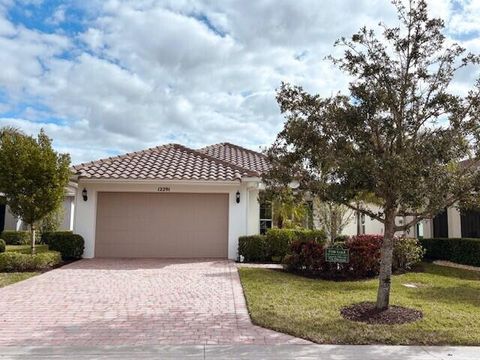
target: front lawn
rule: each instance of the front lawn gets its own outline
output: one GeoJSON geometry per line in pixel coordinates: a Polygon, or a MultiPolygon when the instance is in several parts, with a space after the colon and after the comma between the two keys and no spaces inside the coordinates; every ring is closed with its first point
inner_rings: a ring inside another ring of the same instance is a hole
{"type": "Polygon", "coordinates": [[[466,270],[447,268],[432,264],[423,264],[424,271],[394,276],[391,303],[421,310],[425,318],[414,323],[399,325],[372,325],[345,320],[340,315],[341,308],[354,303],[375,300],[378,280],[339,282],[310,279],[279,271],[256,268],[240,268],[239,270],[250,314],[255,324],[319,343],[342,344],[381,344],[480,345],[480,273],[466,270]],[[413,285],[417,287],[406,287],[402,284],[413,285]]]}
{"type": "Polygon", "coordinates": [[[0,288],[9,285],[29,278],[38,274],[39,273],[33,272],[24,272],[20,273],[16,272],[18,273],[0,273],[0,288]]]}

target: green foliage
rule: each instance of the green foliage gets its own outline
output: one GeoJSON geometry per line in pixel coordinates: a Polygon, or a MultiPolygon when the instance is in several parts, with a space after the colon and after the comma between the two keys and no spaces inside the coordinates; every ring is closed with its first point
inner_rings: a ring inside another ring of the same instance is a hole
{"type": "Polygon", "coordinates": [[[351,236],[345,235],[339,235],[335,237],[334,242],[343,242],[347,241],[350,237],[351,236]]]}
{"type": "MultiPolygon", "coordinates": [[[[381,200],[382,207],[388,206],[398,212],[412,212],[428,218],[456,200],[479,199],[474,190],[480,182],[480,174],[474,166],[458,166],[459,161],[479,155],[480,115],[478,108],[480,81],[475,84],[471,93],[463,98],[450,93],[450,83],[457,69],[480,61],[479,56],[468,54],[458,45],[445,45],[442,20],[429,19],[425,1],[413,1],[411,10],[397,4],[402,29],[392,28],[383,29],[383,37],[363,27],[351,40],[341,39],[336,44],[345,48],[344,57],[333,61],[339,68],[354,78],[349,87],[349,94],[325,98],[310,94],[298,86],[283,84],[278,91],[277,100],[286,119],[285,126],[268,152],[273,165],[272,171],[265,177],[271,184],[282,182],[286,185],[291,179],[301,177],[301,188],[319,196],[322,200],[350,204],[362,193],[368,193],[381,200]],[[439,121],[440,114],[447,121],[439,121]]],[[[385,218],[362,208],[365,214],[385,218]]]]}
{"type": "MultiPolygon", "coordinates": [[[[6,249],[6,251],[11,252],[19,252],[25,254],[31,254],[31,245],[8,245],[6,249]]],[[[48,247],[49,246],[44,244],[40,244],[36,246],[36,253],[48,252],[49,251],[48,247]]]]}
{"type": "Polygon", "coordinates": [[[266,255],[269,260],[282,260],[285,255],[287,254],[290,243],[295,240],[295,230],[291,229],[284,229],[272,228],[267,231],[266,236],[266,255]]]}
{"type": "MultiPolygon", "coordinates": [[[[441,345],[480,345],[480,272],[457,269],[425,263],[421,271],[392,276],[395,304],[410,308],[421,310],[425,317],[420,321],[404,325],[375,324],[347,321],[341,316],[340,309],[355,303],[362,302],[375,297],[379,281],[375,279],[360,281],[334,281],[318,279],[314,280],[285,272],[254,268],[240,268],[239,272],[250,316],[257,325],[306,339],[321,344],[332,344],[441,345]],[[404,287],[409,284],[418,284],[417,288],[404,287]]],[[[347,358],[361,360],[367,358],[358,353],[347,358]]],[[[392,360],[399,360],[403,355],[391,355],[392,360]]],[[[374,355],[369,359],[382,358],[374,355]]]]}
{"type": "Polygon", "coordinates": [[[260,196],[264,197],[263,201],[270,201],[272,205],[272,219],[274,224],[279,228],[299,228],[307,226],[308,218],[310,214],[304,198],[295,193],[289,188],[282,188],[276,189],[272,187],[264,191],[260,196]]]}
{"type": "Polygon", "coordinates": [[[32,227],[61,206],[64,196],[64,192],[69,180],[70,174],[69,166],[70,160],[69,155],[56,153],[52,148],[51,139],[41,130],[36,139],[11,128],[5,128],[0,131],[0,191],[4,194],[11,213],[32,227]]]}
{"type": "Polygon", "coordinates": [[[421,262],[425,254],[425,251],[421,245],[419,240],[415,238],[397,238],[394,243],[393,258],[393,262],[392,266],[394,271],[406,271],[411,270],[413,266],[421,262]]]}
{"type": "Polygon", "coordinates": [[[6,244],[9,245],[24,245],[30,242],[30,237],[29,232],[25,231],[4,230],[1,234],[0,237],[5,240],[6,244]]]}
{"type": "Polygon", "coordinates": [[[51,238],[57,237],[60,236],[69,236],[73,234],[73,232],[71,231],[53,231],[51,232],[43,232],[41,235],[41,242],[44,244],[49,244],[51,238]]]}
{"type": "Polygon", "coordinates": [[[60,204],[57,208],[48,214],[41,220],[40,225],[40,232],[41,234],[50,232],[54,232],[57,231],[61,224],[63,220],[64,214],[64,209],[62,205],[60,204]]]}
{"type": "Polygon", "coordinates": [[[243,236],[239,238],[239,249],[238,247],[239,256],[243,256],[245,262],[281,262],[285,255],[286,255],[291,244],[296,241],[303,242],[312,241],[316,243],[322,244],[326,241],[326,236],[324,230],[296,229],[283,229],[273,228],[268,230],[266,235],[243,236]]]}
{"type": "Polygon", "coordinates": [[[61,256],[59,252],[51,251],[41,253],[33,255],[29,254],[25,254],[18,252],[7,252],[9,251],[0,254],[0,272],[17,272],[34,271],[45,270],[61,263],[61,256]]]}
{"type": "Polygon", "coordinates": [[[49,249],[60,252],[64,260],[76,259],[80,259],[82,257],[84,249],[84,240],[82,236],[68,232],[53,232],[55,233],[50,233],[45,237],[48,242],[49,249]]]}
{"type": "Polygon", "coordinates": [[[266,260],[266,235],[252,235],[250,236],[243,236],[239,237],[239,241],[238,250],[239,256],[242,256],[244,262],[262,262],[266,260]]]}
{"type": "Polygon", "coordinates": [[[325,242],[326,238],[325,232],[322,230],[298,229],[284,229],[272,228],[267,231],[266,238],[266,249],[267,259],[277,262],[281,262],[284,257],[288,252],[290,245],[295,241],[305,242],[312,241],[321,244],[325,242]]]}
{"type": "MultiPolygon", "coordinates": [[[[349,263],[333,263],[325,261],[325,247],[321,244],[311,241],[304,242],[300,241],[295,241],[290,245],[288,254],[284,258],[284,263],[286,270],[305,274],[309,276],[315,276],[325,278],[355,279],[372,277],[378,275],[380,268],[380,250],[383,238],[381,235],[357,235],[350,238],[342,244],[342,247],[349,250],[349,263]]],[[[393,258],[393,270],[396,272],[406,272],[422,260],[424,252],[417,239],[396,238],[394,243],[393,258]]]]}
{"type": "Polygon", "coordinates": [[[431,239],[421,239],[420,242],[425,249],[426,250],[425,257],[430,260],[444,260],[466,265],[476,266],[480,266],[480,239],[474,238],[433,238],[431,239]]]}
{"type": "Polygon", "coordinates": [[[4,240],[2,239],[0,239],[0,253],[1,253],[5,252],[6,246],[6,244],[4,240]]]}
{"type": "Polygon", "coordinates": [[[446,207],[458,202],[472,206],[480,202],[480,172],[474,161],[461,162],[465,159],[472,160],[480,155],[480,79],[476,80],[469,92],[463,96],[456,94],[451,83],[459,69],[472,66],[471,75],[480,62],[480,56],[468,53],[458,44],[445,43],[443,20],[429,18],[426,0],[401,1],[392,2],[397,9],[398,25],[391,27],[381,24],[379,33],[363,27],[349,39],[343,38],[335,42],[345,50],[342,58],[331,58],[336,66],[352,79],[345,94],[337,94],[327,98],[308,93],[300,86],[283,83],[277,93],[277,101],[286,119],[283,129],[267,153],[273,168],[263,177],[267,185],[278,187],[296,179],[300,184],[300,190],[320,199],[346,205],[385,224],[382,273],[380,277],[377,309],[386,309],[389,301],[393,238],[396,231],[405,231],[423,219],[431,217],[446,207]],[[366,207],[354,206],[360,194],[370,194],[381,202],[380,211],[373,211],[366,207]],[[413,219],[403,224],[395,224],[396,216],[408,216],[413,219]]]}

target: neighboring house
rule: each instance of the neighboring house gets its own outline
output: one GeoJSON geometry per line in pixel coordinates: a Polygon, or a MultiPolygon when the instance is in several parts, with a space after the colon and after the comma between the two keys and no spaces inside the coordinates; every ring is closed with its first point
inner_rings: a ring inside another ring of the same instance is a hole
{"type": "Polygon", "coordinates": [[[209,257],[237,259],[238,236],[258,233],[260,229],[260,208],[258,200],[262,173],[268,166],[267,158],[262,154],[227,143],[222,143],[195,150],[176,144],[171,144],[78,165],[73,167],[75,175],[73,179],[78,184],[76,196],[74,230],[85,238],[85,257],[169,257],[176,258],[209,257]]]}
{"type": "MultiPolygon", "coordinates": [[[[375,234],[384,235],[384,225],[380,222],[364,214],[354,212],[350,219],[351,219],[346,225],[342,232],[343,235],[350,235],[375,234]]],[[[408,231],[397,232],[396,236],[419,237],[425,237],[425,232],[424,227],[425,221],[423,221],[412,227],[407,230],[408,231]]],[[[399,216],[396,220],[396,225],[402,225],[412,220],[412,217],[403,217],[399,216]]],[[[370,210],[374,212],[380,212],[381,208],[377,205],[369,204],[364,205],[370,210]]]]}
{"type": "Polygon", "coordinates": [[[457,207],[453,206],[447,209],[432,220],[424,221],[425,237],[446,238],[480,238],[480,211],[470,210],[464,210],[460,211],[457,207]]]}
{"type": "MultiPolygon", "coordinates": [[[[66,190],[65,197],[63,202],[62,217],[61,223],[59,225],[59,230],[73,230],[74,211],[75,197],[76,189],[74,184],[70,184],[66,190]]],[[[4,204],[0,204],[0,233],[4,230],[14,230],[19,231],[24,230],[28,230],[27,224],[23,223],[21,219],[15,217],[10,211],[8,206],[4,204]]]]}
{"type": "MultiPolygon", "coordinates": [[[[471,209],[467,210],[461,210],[456,206],[451,206],[431,220],[424,221],[425,237],[446,238],[480,238],[480,211],[471,209]]],[[[469,159],[461,162],[460,166],[464,168],[469,167],[476,169],[480,169],[480,161],[469,159]]]]}

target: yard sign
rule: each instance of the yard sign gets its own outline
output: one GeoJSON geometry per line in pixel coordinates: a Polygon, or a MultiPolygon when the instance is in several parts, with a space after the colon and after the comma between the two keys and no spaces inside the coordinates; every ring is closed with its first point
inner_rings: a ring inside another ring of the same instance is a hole
{"type": "Polygon", "coordinates": [[[344,263],[348,263],[349,261],[349,251],[350,250],[339,247],[331,247],[325,249],[325,259],[327,262],[344,263]]]}

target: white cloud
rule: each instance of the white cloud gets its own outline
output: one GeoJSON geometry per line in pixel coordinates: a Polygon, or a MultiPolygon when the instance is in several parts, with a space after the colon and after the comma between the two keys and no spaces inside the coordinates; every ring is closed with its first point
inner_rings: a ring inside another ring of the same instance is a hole
{"type": "MultiPolygon", "coordinates": [[[[347,87],[347,79],[324,58],[333,51],[333,42],[339,37],[352,35],[361,25],[375,26],[380,19],[388,23],[397,22],[393,7],[383,0],[339,0],[330,2],[310,0],[226,1],[158,0],[94,0],[76,4],[86,10],[86,29],[70,38],[60,27],[68,22],[68,4],[56,9],[50,16],[51,22],[60,24],[58,34],[48,34],[12,24],[2,10],[13,4],[0,0],[0,65],[0,89],[5,90],[12,104],[31,101],[43,104],[47,109],[28,107],[15,118],[0,118],[0,125],[11,124],[33,133],[44,127],[58,149],[70,152],[75,162],[153,146],[166,142],[178,142],[195,147],[222,141],[229,141],[255,149],[269,144],[284,123],[275,100],[275,90],[283,80],[301,85],[309,91],[327,96],[347,87]],[[48,114],[57,119],[55,124],[49,120],[48,114]]],[[[449,0],[432,0],[434,14],[448,17],[447,21],[457,33],[471,27],[473,18],[463,13],[454,14],[449,0]]],[[[478,39],[474,39],[467,46],[478,47],[478,39]]],[[[9,105],[1,104],[0,109],[4,110],[9,105]]]]}
{"type": "Polygon", "coordinates": [[[480,16],[480,2],[477,0],[459,0],[458,3],[460,7],[460,10],[455,12],[451,17],[449,25],[450,30],[456,34],[467,34],[472,32],[476,32],[480,31],[480,24],[479,20],[480,16]]]}

